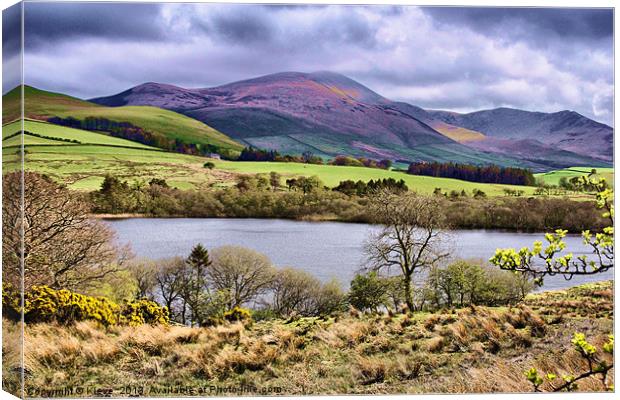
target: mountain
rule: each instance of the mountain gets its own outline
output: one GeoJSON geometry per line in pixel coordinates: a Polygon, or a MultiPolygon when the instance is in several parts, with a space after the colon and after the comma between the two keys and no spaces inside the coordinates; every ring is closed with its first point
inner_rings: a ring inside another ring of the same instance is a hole
{"type": "MultiPolygon", "coordinates": [[[[113,96],[91,99],[92,102],[108,106],[146,105],[164,108],[195,118],[247,145],[277,150],[284,153],[298,153],[310,151],[323,156],[346,155],[407,161],[451,161],[478,164],[514,165],[542,170],[563,166],[608,166],[608,159],[599,157],[598,153],[581,154],[578,148],[559,150],[553,147],[553,142],[536,144],[536,153],[526,158],[511,154],[515,143],[509,142],[506,149],[497,148],[501,143],[488,140],[499,132],[503,132],[501,125],[512,121],[507,118],[499,122],[496,130],[486,130],[488,125],[472,123],[459,117],[467,115],[425,110],[407,103],[391,101],[348,77],[330,72],[301,73],[297,72],[283,72],[209,88],[189,89],[158,83],[145,83],[113,96]]],[[[588,126],[579,127],[566,120],[565,136],[588,130],[588,126]]],[[[533,139],[528,136],[517,140],[533,139]]]]}
{"type": "MultiPolygon", "coordinates": [[[[46,120],[51,117],[72,118],[83,120],[88,117],[104,118],[117,122],[128,122],[149,132],[166,137],[173,141],[177,140],[183,143],[211,144],[220,148],[239,152],[243,146],[219,131],[201,122],[170,110],[148,106],[139,106],[109,107],[82,100],[62,94],[42,90],[29,86],[24,86],[25,108],[25,117],[31,119],[46,120]]],[[[3,124],[18,119],[20,115],[20,97],[21,87],[18,86],[3,96],[3,124]]]]}
{"type": "Polygon", "coordinates": [[[564,150],[607,161],[611,161],[613,156],[613,128],[590,119],[573,111],[568,110],[552,113],[533,112],[507,108],[478,111],[466,114],[442,111],[427,111],[432,118],[448,123],[483,133],[489,139],[501,139],[501,142],[487,143],[483,140],[472,144],[472,146],[481,149],[487,149],[495,146],[499,143],[524,142],[539,142],[534,145],[564,150]]]}
{"type": "Polygon", "coordinates": [[[130,104],[150,105],[174,110],[202,121],[234,137],[251,143],[253,138],[262,138],[274,136],[291,138],[295,141],[305,141],[305,136],[323,136],[344,135],[352,142],[358,139],[362,141],[393,146],[411,147],[423,145],[448,144],[452,141],[415,118],[391,109],[385,99],[361,85],[341,75],[324,72],[311,74],[295,73],[279,73],[208,89],[187,89],[152,83],[143,84],[113,97],[91,100],[96,103],[114,106],[130,104]]]}

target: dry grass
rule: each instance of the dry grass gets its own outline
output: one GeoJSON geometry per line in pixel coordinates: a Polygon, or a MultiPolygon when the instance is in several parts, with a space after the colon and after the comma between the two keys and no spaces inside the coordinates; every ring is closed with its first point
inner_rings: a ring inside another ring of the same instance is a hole
{"type": "MultiPolygon", "coordinates": [[[[375,316],[353,312],[326,320],[303,318],[293,321],[260,321],[249,327],[238,323],[205,328],[149,326],[104,328],[92,322],[81,322],[69,327],[50,324],[29,325],[25,329],[27,386],[56,388],[86,382],[97,386],[140,385],[148,387],[182,384],[191,386],[252,384],[258,388],[281,387],[283,394],[488,392],[530,391],[531,387],[522,372],[534,366],[546,373],[574,374],[583,369],[583,362],[573,350],[570,341],[574,332],[583,332],[600,344],[612,330],[612,321],[608,318],[565,317],[551,324],[551,314],[540,315],[531,303],[510,309],[475,307],[438,314],[390,314],[375,316]]],[[[19,360],[15,344],[17,326],[4,320],[5,385],[11,381],[11,369],[19,360]]],[[[583,390],[600,390],[600,383],[592,379],[579,387],[583,390]]],[[[605,289],[597,288],[600,298],[606,298],[605,289]]]]}

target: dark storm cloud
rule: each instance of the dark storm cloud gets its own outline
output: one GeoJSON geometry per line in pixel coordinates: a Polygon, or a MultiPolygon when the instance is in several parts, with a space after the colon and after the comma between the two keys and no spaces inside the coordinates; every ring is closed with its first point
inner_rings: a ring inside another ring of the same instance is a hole
{"type": "Polygon", "coordinates": [[[3,27],[2,25],[3,43],[3,57],[7,58],[19,52],[21,41],[21,4],[16,4],[4,10],[3,9],[2,17],[3,27]]]}
{"type": "Polygon", "coordinates": [[[472,7],[468,8],[458,7],[423,7],[422,10],[440,24],[465,26],[481,33],[504,36],[510,36],[513,40],[517,37],[539,42],[559,38],[576,38],[580,40],[611,38],[613,34],[613,11],[609,9],[546,8],[492,8],[472,7]]]}
{"type": "Polygon", "coordinates": [[[25,45],[29,48],[56,42],[88,37],[107,38],[114,40],[165,40],[165,33],[159,20],[161,6],[157,4],[137,3],[25,3],[25,45]]]}
{"type": "Polygon", "coordinates": [[[147,81],[163,82],[188,87],[209,87],[276,72],[330,70],[350,76],[386,97],[430,108],[446,108],[459,111],[508,106],[544,111],[571,109],[606,123],[612,123],[613,75],[613,14],[612,10],[574,9],[424,8],[400,6],[375,6],[187,4],[111,4],[27,3],[26,70],[27,83],[87,98],[112,94],[147,81]]]}
{"type": "Polygon", "coordinates": [[[3,78],[2,87],[3,93],[11,89],[20,84],[21,80],[21,62],[20,58],[21,38],[21,4],[18,3],[4,10],[2,14],[2,35],[3,41],[2,46],[3,68],[3,78]]]}
{"type": "MultiPolygon", "coordinates": [[[[333,7],[317,5],[300,6],[288,5],[259,5],[255,6],[241,5],[228,5],[217,8],[215,12],[202,14],[189,13],[191,28],[196,32],[203,33],[210,37],[225,41],[236,46],[241,46],[249,44],[275,50],[281,50],[295,47],[307,49],[334,43],[368,47],[373,45],[376,27],[370,26],[354,7],[333,7]],[[289,24],[282,20],[303,10],[315,16],[314,20],[299,20],[299,25],[289,24]]],[[[385,7],[386,15],[394,15],[394,7],[385,7]]]]}
{"type": "Polygon", "coordinates": [[[235,44],[240,43],[258,42],[267,43],[272,40],[274,32],[272,21],[268,11],[261,8],[252,8],[233,5],[235,12],[227,12],[205,17],[195,16],[191,19],[192,26],[198,30],[208,35],[213,35],[219,38],[235,44]]]}

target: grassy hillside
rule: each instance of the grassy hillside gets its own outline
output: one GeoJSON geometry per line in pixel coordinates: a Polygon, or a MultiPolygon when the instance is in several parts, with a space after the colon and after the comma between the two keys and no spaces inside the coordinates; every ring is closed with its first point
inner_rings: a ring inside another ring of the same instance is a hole
{"type": "Polygon", "coordinates": [[[439,121],[438,121],[431,124],[431,127],[439,132],[445,136],[460,143],[464,143],[472,141],[483,140],[485,137],[485,135],[479,132],[461,127],[452,125],[439,121]]]}
{"type": "Polygon", "coordinates": [[[545,173],[535,174],[535,178],[542,178],[546,184],[558,185],[561,178],[565,177],[569,179],[580,176],[588,175],[592,169],[596,169],[598,177],[604,177],[612,186],[614,181],[614,168],[588,167],[571,167],[564,169],[556,170],[545,173]]]}
{"type": "Polygon", "coordinates": [[[410,175],[402,172],[390,171],[378,169],[359,167],[302,164],[294,163],[260,162],[241,162],[217,161],[215,166],[219,169],[241,173],[267,173],[274,171],[284,175],[293,176],[297,175],[308,176],[317,175],[327,186],[334,187],[341,181],[349,179],[355,181],[359,180],[366,181],[391,177],[397,180],[403,179],[411,190],[421,193],[429,194],[439,187],[444,191],[457,190],[465,190],[471,193],[474,188],[481,189],[491,196],[504,195],[503,189],[508,188],[523,190],[528,194],[533,194],[534,187],[476,183],[452,179],[410,175]]]}
{"type": "MultiPolygon", "coordinates": [[[[98,189],[105,175],[110,173],[132,181],[148,181],[154,177],[166,179],[171,185],[185,189],[205,185],[211,182],[228,182],[232,180],[228,173],[218,171],[207,174],[203,166],[205,158],[167,152],[138,143],[93,132],[69,128],[41,122],[26,120],[24,129],[39,136],[24,134],[25,153],[25,166],[27,170],[45,173],[77,190],[93,190],[98,189]],[[76,139],[79,143],[69,142],[76,139]]],[[[15,134],[20,128],[19,122],[3,125],[3,173],[19,169],[19,158],[18,154],[21,137],[15,134]]]]}
{"type": "MultiPolygon", "coordinates": [[[[25,85],[25,118],[44,119],[55,116],[64,118],[73,117],[82,120],[87,117],[100,117],[119,122],[128,122],[151,132],[161,134],[173,139],[178,139],[186,143],[204,143],[235,150],[241,150],[243,146],[220,132],[199,121],[174,112],[153,107],[132,106],[122,107],[104,107],[65,95],[41,90],[25,85]]],[[[3,123],[11,122],[19,118],[19,87],[3,96],[3,123]]]]}
{"type": "MultiPolygon", "coordinates": [[[[574,332],[584,332],[588,340],[599,348],[613,330],[613,282],[603,282],[560,291],[530,295],[517,307],[474,307],[434,313],[376,314],[343,313],[331,318],[310,318],[258,321],[253,324],[229,323],[213,327],[160,326],[113,327],[105,328],[93,322],[81,322],[66,326],[42,323],[25,325],[26,389],[47,390],[86,386],[108,390],[113,397],[125,395],[121,391],[124,387],[141,388],[141,395],[152,397],[190,395],[165,392],[170,387],[192,388],[199,396],[224,394],[209,391],[211,387],[246,388],[244,395],[312,395],[349,394],[527,392],[534,390],[523,372],[535,366],[542,374],[555,373],[559,383],[563,375],[578,375],[588,367],[571,342],[574,332]]],[[[3,320],[4,353],[3,374],[6,384],[17,384],[20,378],[19,325],[3,320]]],[[[601,391],[601,383],[597,376],[579,381],[578,391],[601,391]]],[[[549,384],[545,382],[540,389],[549,391],[549,384]]],[[[613,371],[607,384],[613,384],[613,371]]]]}
{"type": "MultiPolygon", "coordinates": [[[[99,108],[98,105],[69,96],[62,94],[37,89],[26,85],[24,89],[25,102],[24,103],[26,117],[37,118],[46,118],[68,110],[90,109],[99,108]]],[[[20,85],[3,96],[3,124],[14,121],[20,118],[21,112],[20,97],[21,99],[20,85]]]]}
{"type": "MultiPolygon", "coordinates": [[[[160,151],[159,149],[139,143],[94,132],[60,126],[38,121],[30,120],[24,120],[24,129],[26,133],[24,136],[24,145],[31,145],[37,144],[44,145],[62,145],[67,141],[77,141],[77,144],[92,144],[153,150],[160,151]],[[35,136],[29,133],[33,133],[40,136],[35,136]]],[[[2,127],[3,147],[18,145],[21,139],[17,134],[21,129],[21,124],[19,120],[2,127]]]]}
{"type": "MultiPolygon", "coordinates": [[[[342,180],[366,181],[392,177],[397,180],[403,179],[411,190],[424,194],[431,194],[437,187],[445,192],[466,190],[470,195],[473,189],[481,189],[489,196],[503,196],[506,188],[521,190],[528,196],[534,193],[533,187],[477,183],[452,179],[410,175],[400,172],[369,168],[272,162],[237,162],[221,160],[210,160],[217,166],[212,171],[203,167],[206,158],[162,151],[138,143],[93,132],[63,127],[37,121],[26,120],[24,129],[40,136],[25,135],[26,153],[26,169],[46,173],[78,190],[97,190],[106,174],[111,173],[130,181],[149,180],[154,177],[165,179],[173,186],[185,189],[227,185],[234,184],[237,175],[276,172],[280,173],[284,180],[291,177],[317,175],[328,187],[335,187],[342,180]],[[66,140],[76,140],[81,143],[71,143],[66,140]]],[[[5,170],[13,170],[18,167],[16,151],[20,138],[14,135],[19,129],[19,122],[3,125],[3,161],[5,170]]],[[[569,170],[560,170],[558,174],[578,174],[582,171],[589,172],[588,168],[574,168],[569,170]]],[[[604,174],[611,175],[613,169],[597,169],[604,174]]],[[[557,175],[548,172],[546,180],[557,175]]]]}
{"type": "MultiPolygon", "coordinates": [[[[142,149],[95,145],[73,145],[69,144],[55,145],[48,145],[41,146],[26,146],[25,169],[46,174],[76,190],[95,190],[99,188],[106,174],[112,174],[122,179],[132,181],[148,181],[153,178],[164,178],[173,186],[183,189],[187,189],[206,184],[221,175],[226,175],[220,181],[227,181],[231,179],[227,174],[217,173],[206,173],[202,166],[205,160],[199,157],[159,151],[153,151],[142,149]]],[[[3,173],[18,169],[16,147],[3,147],[3,173]]]]}
{"type": "MultiPolygon", "coordinates": [[[[83,190],[93,190],[98,189],[105,175],[111,173],[130,181],[149,180],[153,177],[164,178],[172,185],[181,188],[207,187],[211,185],[228,185],[234,183],[236,175],[277,172],[283,175],[283,180],[289,177],[317,175],[326,185],[333,187],[343,180],[361,180],[365,181],[390,177],[405,180],[410,189],[422,193],[432,193],[438,186],[444,191],[465,190],[470,193],[475,188],[483,190],[490,196],[503,195],[503,189],[512,187],[508,185],[484,184],[441,178],[414,176],[399,172],[368,168],[269,162],[239,162],[212,160],[217,167],[213,170],[204,169],[205,158],[161,151],[141,144],[88,131],[63,127],[36,121],[25,121],[25,130],[40,136],[25,135],[26,155],[26,169],[46,173],[76,189],[83,190]],[[76,139],[79,143],[67,142],[76,139]]],[[[13,136],[19,129],[19,122],[3,126],[3,149],[5,170],[17,169],[15,153],[20,140],[19,136],[13,136]]],[[[513,187],[531,194],[534,189],[529,187],[513,187]]]]}

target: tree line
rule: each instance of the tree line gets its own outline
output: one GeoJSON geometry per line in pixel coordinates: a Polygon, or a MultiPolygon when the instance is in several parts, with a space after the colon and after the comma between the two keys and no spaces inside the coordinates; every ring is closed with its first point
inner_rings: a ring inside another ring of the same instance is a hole
{"type": "Polygon", "coordinates": [[[344,309],[345,297],[339,283],[335,281],[323,283],[308,273],[292,268],[277,269],[266,256],[253,250],[237,246],[222,246],[209,251],[199,243],[192,250],[187,258],[178,257],[160,260],[139,260],[131,264],[128,268],[138,287],[138,296],[160,302],[169,310],[171,319],[180,323],[191,325],[210,325],[220,323],[227,311],[243,308],[250,308],[264,317],[285,318],[293,314],[300,316],[312,316],[327,315],[344,309]]]}
{"type": "MultiPolygon", "coordinates": [[[[460,307],[471,304],[500,305],[519,301],[532,287],[531,274],[563,274],[555,267],[547,272],[531,268],[531,254],[547,252],[554,262],[573,266],[573,261],[565,258],[556,259],[565,230],[546,236],[553,251],[548,252],[540,245],[526,254],[500,250],[492,262],[509,271],[490,270],[479,263],[450,262],[450,221],[442,211],[446,199],[435,196],[420,196],[410,192],[398,194],[384,188],[366,200],[365,209],[380,224],[380,229],[370,234],[365,246],[368,275],[354,277],[349,293],[343,293],[338,282],[322,283],[307,273],[289,268],[277,269],[265,255],[243,247],[225,246],[210,250],[197,244],[187,257],[153,261],[132,259],[129,249],[116,246],[113,233],[107,225],[90,217],[86,199],[38,173],[26,172],[23,183],[25,220],[21,218],[20,187],[21,173],[6,174],[3,181],[3,263],[3,282],[14,287],[24,286],[26,292],[44,285],[53,290],[71,290],[88,295],[106,295],[115,301],[147,298],[165,306],[174,320],[188,324],[213,324],[234,308],[251,306],[265,316],[326,315],[343,309],[347,304],[370,310],[386,305],[384,298],[395,309],[403,304],[412,311],[430,307],[460,307]],[[23,255],[26,267],[22,275],[20,259],[23,255]],[[421,272],[427,273],[424,281],[420,282],[421,272]],[[521,262],[510,261],[521,256],[521,262]],[[512,271],[526,272],[516,276],[512,271]]],[[[613,233],[606,227],[594,240],[589,230],[584,232],[600,258],[613,257],[613,233]]],[[[613,223],[612,193],[601,186],[599,196],[607,226],[613,223]]],[[[125,183],[108,179],[104,189],[109,190],[125,183]]],[[[577,273],[596,273],[597,269],[582,272],[576,262],[577,273]]],[[[612,267],[600,260],[602,268],[612,267]]],[[[151,185],[162,187],[161,181],[151,185]]]]}
{"type": "Polygon", "coordinates": [[[511,167],[502,167],[495,165],[479,166],[466,164],[429,162],[416,162],[410,164],[407,171],[409,174],[416,175],[450,178],[474,182],[533,186],[536,182],[533,174],[530,169],[526,169],[511,167]]]}
{"type": "Polygon", "coordinates": [[[234,159],[235,155],[228,149],[216,145],[204,143],[188,143],[178,138],[171,138],[164,135],[146,130],[129,122],[119,122],[100,117],[87,117],[82,120],[71,117],[64,118],[56,116],[48,118],[48,122],[58,125],[91,131],[106,132],[111,136],[129,140],[173,152],[194,155],[207,156],[212,153],[216,153],[227,159],[234,159]]]}
{"type": "MultiPolygon", "coordinates": [[[[328,188],[318,177],[297,177],[284,180],[280,174],[273,172],[269,174],[241,175],[235,186],[221,189],[182,190],[170,187],[163,179],[152,179],[147,182],[128,182],[111,175],[105,177],[100,190],[86,195],[93,213],[108,214],[132,213],[163,217],[209,217],[311,219],[318,220],[326,218],[349,222],[381,223],[380,217],[369,212],[368,207],[369,195],[380,189],[387,189],[397,193],[409,193],[406,183],[388,178],[365,183],[361,182],[343,181],[333,189],[328,188]]],[[[542,231],[562,228],[572,232],[580,232],[586,229],[596,230],[605,226],[606,221],[596,209],[595,203],[590,201],[574,201],[562,198],[504,197],[488,198],[475,188],[473,193],[455,196],[435,196],[441,203],[440,211],[450,221],[453,228],[470,229],[503,229],[523,231],[542,231]]]]}
{"type": "Polygon", "coordinates": [[[324,165],[322,164],[341,166],[352,166],[385,169],[390,169],[392,165],[392,161],[387,159],[376,160],[371,158],[361,157],[356,158],[343,155],[339,155],[330,160],[326,161],[321,157],[309,151],[305,151],[300,155],[284,155],[275,150],[271,150],[261,149],[250,146],[243,149],[236,161],[272,162],[291,162],[324,165]]]}

